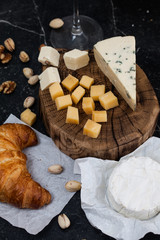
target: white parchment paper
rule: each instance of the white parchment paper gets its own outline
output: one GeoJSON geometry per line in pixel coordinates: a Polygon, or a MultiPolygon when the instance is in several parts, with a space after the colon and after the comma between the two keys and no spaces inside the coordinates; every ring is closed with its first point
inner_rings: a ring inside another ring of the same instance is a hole
{"type": "MultiPolygon", "coordinates": [[[[118,163],[118,162],[111,160],[103,160],[95,158],[90,157],[88,158],[83,158],[75,160],[74,172],[81,174],[81,181],[82,185],[81,194],[81,204],[86,216],[91,224],[95,227],[99,229],[104,233],[117,239],[130,240],[137,240],[143,237],[146,233],[151,232],[156,234],[160,234],[160,214],[159,214],[152,218],[144,221],[132,218],[127,218],[122,215],[118,213],[110,207],[109,203],[106,197],[106,191],[109,177],[114,168],[118,163]]],[[[121,162],[122,158],[124,160],[131,156],[145,156],[150,157],[160,163],[160,139],[156,137],[152,137],[143,144],[133,152],[120,159],[121,162]]]]}
{"type": "MultiPolygon", "coordinates": [[[[69,157],[64,154],[57,148],[52,139],[34,130],[36,132],[38,139],[38,145],[24,149],[23,151],[27,156],[27,167],[33,179],[39,183],[45,188],[49,191],[52,196],[52,202],[49,204],[38,210],[19,209],[8,204],[0,203],[0,216],[9,222],[14,226],[18,227],[23,228],[28,232],[32,234],[36,234],[42,230],[52,219],[54,217],[59,214],[75,193],[68,192],[65,188],[65,183],[70,180],[75,180],[80,181],[80,176],[73,173],[74,161],[69,157]],[[64,167],[64,171],[60,175],[55,175],[48,172],[48,167],[54,164],[60,164],[64,167]]],[[[5,123],[23,123],[17,118],[11,114],[5,123]]]]}

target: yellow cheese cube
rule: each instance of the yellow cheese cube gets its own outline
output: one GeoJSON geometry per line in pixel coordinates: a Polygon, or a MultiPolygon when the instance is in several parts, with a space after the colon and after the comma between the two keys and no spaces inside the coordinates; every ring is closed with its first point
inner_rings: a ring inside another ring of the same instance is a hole
{"type": "Polygon", "coordinates": [[[100,103],[102,107],[106,110],[113,108],[119,105],[117,97],[110,91],[101,96],[99,98],[100,103]]]}
{"type": "Polygon", "coordinates": [[[79,86],[73,91],[73,92],[71,96],[74,103],[77,104],[84,95],[85,93],[85,89],[83,87],[79,86]]]}
{"type": "Polygon", "coordinates": [[[93,111],[92,114],[92,120],[96,122],[107,122],[107,112],[104,110],[100,111],[93,111]]]}
{"type": "Polygon", "coordinates": [[[70,91],[72,91],[77,85],[78,87],[79,81],[79,80],[73,76],[69,74],[62,82],[62,85],[67,89],[70,91]]]}
{"type": "Polygon", "coordinates": [[[64,95],[64,93],[61,86],[59,82],[56,82],[52,84],[49,88],[49,90],[52,100],[55,100],[56,98],[64,95]]]}
{"type": "Polygon", "coordinates": [[[92,110],[93,112],[95,108],[95,104],[92,98],[93,97],[83,97],[82,104],[82,108],[86,114],[92,114],[92,110]]]}
{"type": "Polygon", "coordinates": [[[88,89],[90,89],[91,85],[94,83],[94,79],[85,75],[83,76],[82,77],[80,81],[80,85],[85,88],[88,89]]]}
{"type": "Polygon", "coordinates": [[[95,86],[91,86],[90,95],[93,99],[94,101],[98,101],[100,96],[104,94],[105,92],[105,85],[93,85],[95,86]]]}
{"type": "Polygon", "coordinates": [[[85,125],[84,126],[83,131],[83,135],[86,135],[93,138],[97,138],[100,132],[101,128],[101,124],[95,122],[89,119],[88,119],[85,125]]]}
{"type": "Polygon", "coordinates": [[[36,114],[32,112],[28,107],[26,110],[21,113],[20,118],[22,121],[31,126],[35,123],[36,119],[36,114]]]}
{"type": "Polygon", "coordinates": [[[72,105],[72,100],[70,94],[62,96],[56,98],[55,101],[55,105],[56,103],[57,110],[59,110],[67,108],[67,107],[72,105]]]}
{"type": "Polygon", "coordinates": [[[66,121],[66,123],[77,124],[79,124],[79,117],[78,108],[70,106],[69,106],[67,110],[66,121]]]}

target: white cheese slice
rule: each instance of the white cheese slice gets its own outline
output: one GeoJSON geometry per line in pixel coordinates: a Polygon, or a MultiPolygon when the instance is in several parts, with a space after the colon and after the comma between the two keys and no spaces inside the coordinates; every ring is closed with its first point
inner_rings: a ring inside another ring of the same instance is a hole
{"type": "Polygon", "coordinates": [[[38,61],[42,63],[44,65],[51,65],[57,67],[59,66],[59,61],[60,55],[58,51],[52,47],[49,46],[45,46],[41,48],[38,58],[38,61]]]}
{"type": "Polygon", "coordinates": [[[148,157],[130,157],[128,160],[124,160],[117,165],[111,174],[108,185],[107,192],[107,197],[110,203],[111,207],[120,213],[127,217],[131,217],[136,218],[142,220],[148,219],[154,216],[159,213],[160,209],[160,164],[148,157]]]}
{"type": "Polygon", "coordinates": [[[119,37],[115,37],[103,40],[94,45],[94,53],[95,59],[99,67],[102,71],[109,79],[114,86],[131,108],[134,110],[136,109],[136,65],[135,44],[135,40],[134,36],[123,36],[125,37],[117,36],[119,37]]]}
{"type": "Polygon", "coordinates": [[[52,84],[55,82],[60,82],[61,80],[60,81],[60,76],[57,68],[53,67],[49,67],[39,75],[40,82],[40,86],[42,91],[47,88],[52,84]]]}
{"type": "Polygon", "coordinates": [[[64,59],[65,64],[67,68],[72,70],[76,70],[88,65],[89,61],[89,59],[88,52],[86,51],[82,51],[78,49],[73,49],[73,50],[66,52],[63,57],[64,59]]]}

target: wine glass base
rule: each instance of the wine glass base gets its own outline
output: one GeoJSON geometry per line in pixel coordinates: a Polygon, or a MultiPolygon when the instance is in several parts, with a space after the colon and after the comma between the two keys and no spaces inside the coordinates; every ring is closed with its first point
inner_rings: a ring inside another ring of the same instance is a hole
{"type": "Polygon", "coordinates": [[[61,48],[72,49],[76,48],[82,50],[93,49],[93,45],[99,41],[103,39],[103,31],[99,24],[93,19],[89,17],[82,15],[80,15],[81,27],[83,31],[82,34],[78,35],[73,35],[71,31],[72,31],[73,21],[73,16],[68,16],[63,18],[64,24],[62,28],[58,29],[51,30],[50,40],[51,44],[54,48],[61,48]]]}

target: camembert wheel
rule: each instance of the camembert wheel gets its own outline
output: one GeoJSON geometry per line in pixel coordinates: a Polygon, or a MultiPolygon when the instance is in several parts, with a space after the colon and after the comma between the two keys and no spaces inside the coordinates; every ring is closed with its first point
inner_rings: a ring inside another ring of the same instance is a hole
{"type": "Polygon", "coordinates": [[[107,193],[107,197],[112,208],[127,217],[131,217],[136,218],[142,220],[148,219],[154,216],[159,213],[160,209],[160,164],[154,160],[148,157],[131,157],[127,160],[120,161],[111,174],[108,185],[107,193]]]}

